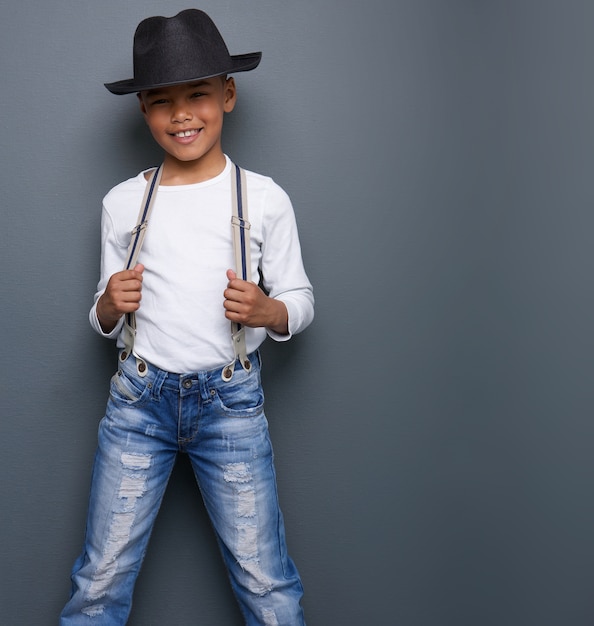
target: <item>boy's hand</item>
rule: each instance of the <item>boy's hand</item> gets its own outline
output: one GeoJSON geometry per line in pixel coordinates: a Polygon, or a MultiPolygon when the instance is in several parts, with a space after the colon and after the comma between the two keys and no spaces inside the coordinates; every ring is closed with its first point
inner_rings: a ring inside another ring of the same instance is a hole
{"type": "Polygon", "coordinates": [[[266,327],[280,334],[288,334],[288,315],[286,307],[282,302],[269,297],[254,283],[239,279],[233,270],[228,270],[226,274],[229,281],[224,294],[224,305],[226,319],[250,327],[266,327]]]}
{"type": "Polygon", "coordinates": [[[97,305],[97,315],[103,331],[107,333],[114,329],[122,315],[137,311],[140,306],[142,282],[142,275],[145,268],[142,264],[138,264],[131,270],[125,270],[114,274],[110,277],[105,291],[99,299],[97,305]]]}

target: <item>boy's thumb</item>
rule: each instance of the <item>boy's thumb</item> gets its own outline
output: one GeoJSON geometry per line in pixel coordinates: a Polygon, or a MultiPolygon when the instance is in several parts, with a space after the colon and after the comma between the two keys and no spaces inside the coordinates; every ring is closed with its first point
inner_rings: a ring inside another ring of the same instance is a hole
{"type": "Polygon", "coordinates": [[[142,274],[145,268],[143,264],[137,263],[133,269],[135,269],[133,270],[142,274]]]}

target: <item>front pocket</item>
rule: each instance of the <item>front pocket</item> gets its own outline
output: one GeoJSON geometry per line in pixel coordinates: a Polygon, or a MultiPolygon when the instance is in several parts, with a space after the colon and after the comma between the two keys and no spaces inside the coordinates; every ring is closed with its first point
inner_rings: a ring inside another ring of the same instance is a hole
{"type": "Polygon", "coordinates": [[[247,373],[242,370],[236,370],[232,380],[217,386],[216,393],[221,409],[226,415],[236,417],[250,417],[258,415],[263,411],[264,401],[264,396],[258,373],[254,371],[247,373]]]}
{"type": "Polygon", "coordinates": [[[115,400],[122,401],[126,403],[137,403],[142,399],[146,391],[146,384],[142,387],[138,387],[133,380],[127,377],[124,371],[120,369],[112,376],[110,387],[110,393],[115,400]]]}

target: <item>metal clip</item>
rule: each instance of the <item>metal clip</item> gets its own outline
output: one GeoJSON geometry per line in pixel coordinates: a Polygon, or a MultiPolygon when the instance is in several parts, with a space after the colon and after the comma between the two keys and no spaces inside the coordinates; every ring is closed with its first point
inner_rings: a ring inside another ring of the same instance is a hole
{"type": "Polygon", "coordinates": [[[131,232],[132,236],[136,235],[138,233],[143,230],[145,230],[148,226],[148,221],[145,221],[140,224],[136,225],[134,229],[131,232]]]}
{"type": "Polygon", "coordinates": [[[235,215],[231,216],[231,221],[232,225],[248,230],[252,227],[249,221],[245,219],[235,215]]]}

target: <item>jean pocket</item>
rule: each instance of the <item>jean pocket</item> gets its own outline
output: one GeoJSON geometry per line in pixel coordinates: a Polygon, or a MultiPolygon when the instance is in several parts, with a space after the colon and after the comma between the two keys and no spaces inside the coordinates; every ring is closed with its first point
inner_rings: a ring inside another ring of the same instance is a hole
{"type": "Polygon", "coordinates": [[[259,415],[263,412],[264,400],[264,396],[259,375],[253,371],[249,373],[245,372],[241,369],[236,369],[231,381],[217,385],[216,391],[216,395],[221,411],[226,415],[230,417],[253,417],[259,415]]]}
{"type": "Polygon", "coordinates": [[[149,388],[144,379],[139,380],[129,377],[124,370],[120,369],[112,376],[110,386],[110,395],[116,401],[127,404],[139,404],[145,400],[149,392],[149,388]]]}

